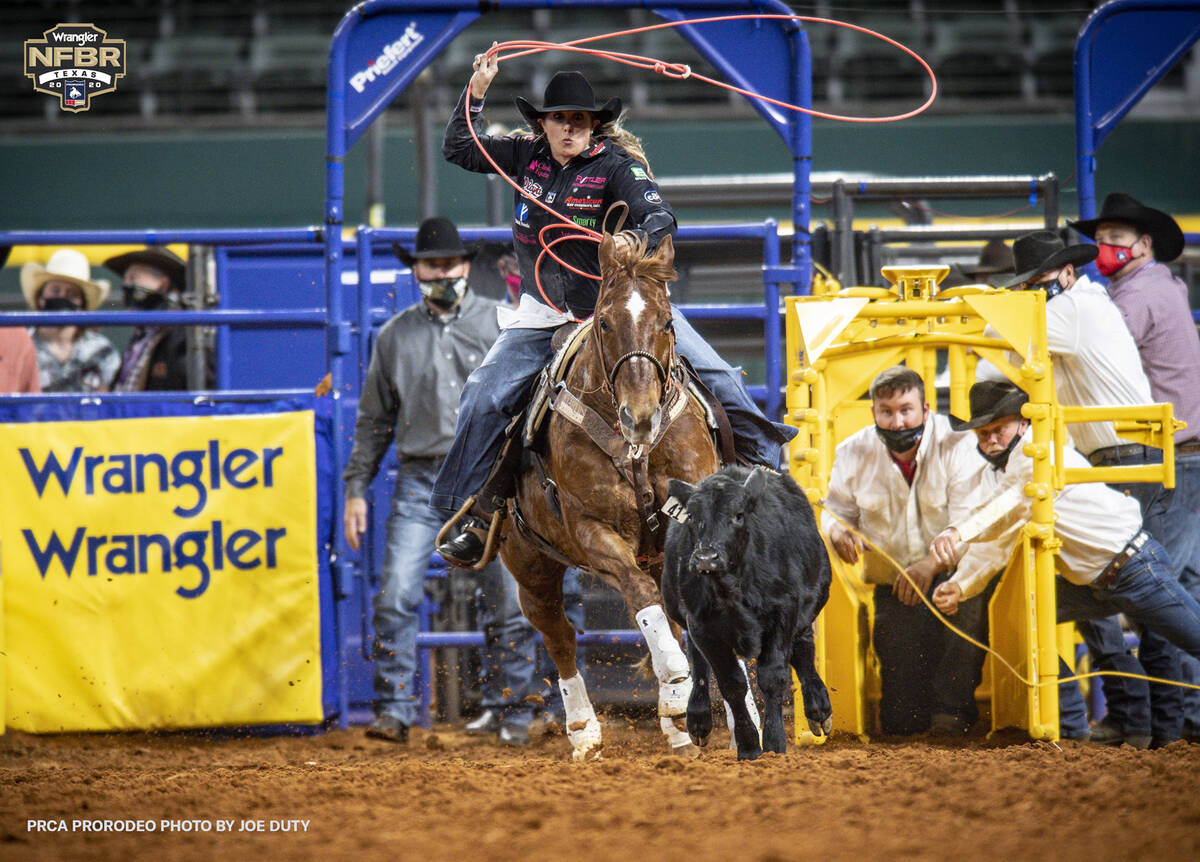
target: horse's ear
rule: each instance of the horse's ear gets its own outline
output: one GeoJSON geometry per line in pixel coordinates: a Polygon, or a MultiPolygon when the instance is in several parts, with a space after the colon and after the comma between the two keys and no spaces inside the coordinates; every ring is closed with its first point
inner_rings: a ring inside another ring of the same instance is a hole
{"type": "Polygon", "coordinates": [[[671,478],[668,483],[668,495],[678,500],[681,505],[686,505],[695,487],[683,480],[671,478]]]}
{"type": "Polygon", "coordinates": [[[602,237],[599,248],[599,261],[602,272],[607,272],[616,266],[615,256],[616,250],[616,244],[612,234],[605,232],[602,237]]]}
{"type": "Polygon", "coordinates": [[[743,486],[748,496],[752,498],[756,498],[763,494],[767,488],[768,475],[766,470],[760,467],[756,467],[751,472],[745,481],[743,486]]]}
{"type": "Polygon", "coordinates": [[[655,256],[658,261],[669,266],[673,266],[674,254],[673,240],[670,234],[666,234],[660,241],[657,247],[655,256]]]}

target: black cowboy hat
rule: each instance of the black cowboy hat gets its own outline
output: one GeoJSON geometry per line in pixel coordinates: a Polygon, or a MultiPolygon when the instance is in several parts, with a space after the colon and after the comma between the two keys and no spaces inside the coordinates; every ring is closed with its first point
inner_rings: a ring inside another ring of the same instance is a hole
{"type": "Polygon", "coordinates": [[[1097,247],[1089,244],[1067,246],[1054,231],[1042,230],[1020,236],[1014,241],[1012,253],[1015,275],[1009,277],[993,279],[990,283],[997,288],[1010,288],[1027,282],[1046,272],[1070,264],[1079,267],[1094,260],[1098,253],[1097,247]]]}
{"type": "Polygon", "coordinates": [[[165,247],[157,246],[149,246],[144,249],[129,252],[106,259],[102,264],[123,277],[127,269],[134,264],[140,264],[155,268],[167,276],[173,288],[183,290],[186,280],[186,265],[183,259],[165,247]]]}
{"type": "Polygon", "coordinates": [[[1177,222],[1167,213],[1143,205],[1131,196],[1123,193],[1111,193],[1104,200],[1100,214],[1097,218],[1075,222],[1067,222],[1068,226],[1085,236],[1094,239],[1098,224],[1105,222],[1117,222],[1131,225],[1152,238],[1154,258],[1162,263],[1174,260],[1182,253],[1184,246],[1184,236],[1177,222]]]}
{"type": "Polygon", "coordinates": [[[411,253],[397,242],[393,242],[392,247],[395,254],[403,263],[411,268],[416,260],[435,258],[448,258],[459,257],[469,259],[476,254],[477,248],[469,248],[465,247],[453,222],[443,217],[432,217],[423,221],[418,228],[415,245],[415,251],[411,253]]]}
{"type": "Polygon", "coordinates": [[[953,431],[964,431],[981,427],[1006,416],[1019,415],[1022,406],[1029,400],[1028,395],[1014,384],[1006,380],[987,380],[974,383],[969,391],[969,401],[972,419],[968,420],[961,420],[951,415],[949,421],[953,431]]]}
{"type": "Polygon", "coordinates": [[[579,110],[591,112],[602,125],[621,115],[622,103],[619,98],[611,98],[601,106],[597,105],[592,87],[584,75],[577,71],[560,71],[553,76],[545,88],[543,106],[536,106],[520,96],[516,98],[517,107],[536,132],[538,119],[547,113],[554,111],[579,110]]]}

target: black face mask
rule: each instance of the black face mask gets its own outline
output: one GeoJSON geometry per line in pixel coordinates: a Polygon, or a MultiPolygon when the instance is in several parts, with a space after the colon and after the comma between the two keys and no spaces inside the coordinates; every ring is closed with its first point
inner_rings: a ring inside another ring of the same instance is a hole
{"type": "Polygon", "coordinates": [[[146,311],[165,310],[169,305],[169,300],[166,294],[135,286],[123,285],[124,304],[126,308],[135,308],[146,311]]]}
{"type": "Polygon", "coordinates": [[[1001,471],[1005,470],[1007,463],[1012,452],[1020,441],[1023,433],[1024,429],[1020,429],[1014,436],[1005,449],[994,455],[989,455],[985,453],[979,445],[977,445],[977,451],[997,470],[1001,471]]]}
{"type": "Polygon", "coordinates": [[[82,305],[70,299],[62,297],[55,297],[53,298],[47,298],[42,301],[41,310],[46,311],[58,311],[75,312],[84,310],[82,305]]]}
{"type": "Polygon", "coordinates": [[[890,451],[898,453],[909,451],[918,444],[923,435],[924,427],[923,424],[914,428],[904,429],[885,429],[876,425],[875,430],[890,451]]]}

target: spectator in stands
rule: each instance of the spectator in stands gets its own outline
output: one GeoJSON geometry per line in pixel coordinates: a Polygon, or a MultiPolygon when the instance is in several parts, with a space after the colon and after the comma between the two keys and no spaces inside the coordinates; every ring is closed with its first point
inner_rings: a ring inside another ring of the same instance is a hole
{"type": "MultiPolygon", "coordinates": [[[[1067,246],[1055,232],[1042,230],[1017,237],[1011,252],[1016,275],[992,281],[997,288],[1040,289],[1047,294],[1046,329],[1057,397],[1061,404],[1088,406],[1132,406],[1152,403],[1151,389],[1140,362],[1137,349],[1121,315],[1104,289],[1077,270],[1096,258],[1097,249],[1089,244],[1067,246]]],[[[1145,680],[1122,676],[1105,676],[1102,681],[1109,714],[1090,730],[1093,742],[1147,748],[1156,738],[1161,745],[1180,737],[1182,726],[1183,689],[1165,685],[1152,715],[1150,689],[1145,680]]],[[[1119,618],[1114,618],[1078,622],[1096,669],[1178,680],[1182,653],[1152,632],[1144,633],[1138,658],[1127,647],[1119,618]]],[[[1109,422],[1091,422],[1068,426],[1076,447],[1085,457],[1124,445],[1109,422]]]]}
{"type": "MultiPolygon", "coordinates": [[[[874,423],[845,439],[837,446],[822,523],[836,552],[845,562],[856,563],[864,545],[847,524],[906,568],[917,589],[895,571],[872,573],[869,560],[864,576],[874,587],[875,620],[873,642],[881,673],[880,722],[884,733],[907,735],[929,731],[960,735],[968,732],[978,717],[974,693],[981,677],[983,652],[952,633],[933,615],[919,597],[947,579],[949,567],[941,565],[927,552],[931,540],[950,524],[966,517],[973,485],[984,469],[969,435],[952,432],[946,418],[929,410],[922,378],[913,370],[898,365],[880,373],[869,387],[874,423]]],[[[961,628],[977,640],[986,640],[986,598],[964,602],[961,628]]],[[[1005,559],[989,553],[992,569],[1001,568],[1005,559]]]]}
{"type": "MultiPolygon", "coordinates": [[[[504,431],[532,379],[550,359],[553,329],[593,312],[600,282],[573,273],[546,257],[537,286],[534,269],[540,252],[540,230],[549,224],[574,223],[599,231],[610,206],[619,200],[628,203],[628,227],[652,248],[678,229],[673,212],[660,195],[638,139],[621,126],[621,101],[614,98],[599,105],[588,80],[578,71],[557,72],[548,83],[540,107],[520,98],[517,105],[535,133],[489,136],[480,114],[483,100],[498,70],[497,57],[480,54],[475,58],[474,73],[451,116],[443,142],[443,155],[457,165],[479,173],[495,172],[484,151],[536,201],[515,195],[513,231],[522,280],[520,303],[490,353],[463,390],[459,430],[434,489],[433,505],[451,516],[475,498],[469,514],[458,523],[459,533],[438,548],[444,557],[460,565],[471,565],[482,559],[487,526],[501,500],[511,493],[510,470],[500,467],[494,487],[480,493],[504,442],[504,431]],[[468,91],[478,136],[477,145],[465,114],[468,91]]],[[[778,468],[781,444],[795,435],[795,429],[766,421],[746,391],[740,376],[709,347],[679,313],[673,320],[677,349],[726,408],[739,452],[749,461],[778,468]]],[[[599,276],[599,261],[595,242],[574,240],[555,244],[554,253],[577,271],[599,276]]],[[[628,235],[620,235],[618,244],[630,243],[628,235]]]]}
{"type": "MultiPolygon", "coordinates": [[[[1138,502],[1100,483],[1069,484],[1055,495],[1055,535],[1062,543],[1055,566],[1058,622],[1095,619],[1123,613],[1133,621],[1155,631],[1192,656],[1200,656],[1200,605],[1176,580],[1169,558],[1160,544],[1144,530],[1138,502]]],[[[1024,490],[1033,480],[1033,461],[1023,448],[1031,439],[1028,420],[1019,413],[1028,396],[1008,381],[979,381],[970,389],[971,420],[950,420],[955,429],[976,431],[981,453],[991,462],[1001,493],[989,498],[990,485],[980,482],[974,514],[947,527],[932,541],[930,552],[940,566],[957,566],[951,578],[933,591],[934,602],[943,613],[956,614],[962,600],[979,594],[995,572],[961,556],[965,543],[1016,538],[1032,514],[1032,501],[1024,490]]],[[[1072,448],[1063,450],[1067,469],[1087,467],[1085,459],[1072,448]]]]}
{"type": "MultiPolygon", "coordinates": [[[[1136,342],[1155,402],[1172,402],[1175,416],[1188,424],[1175,435],[1175,487],[1172,491],[1155,484],[1137,483],[1119,487],[1140,502],[1147,530],[1167,549],[1181,582],[1193,597],[1200,599],[1200,372],[1200,343],[1184,283],[1165,265],[1181,255],[1185,242],[1180,226],[1169,214],[1143,205],[1128,194],[1112,193],[1105,198],[1098,218],[1068,224],[1098,243],[1097,269],[1110,280],[1108,289],[1136,342]]],[[[1090,460],[1097,466],[1161,462],[1161,450],[1126,444],[1091,453],[1090,460]]],[[[1200,690],[1185,691],[1186,710],[1183,734],[1200,740],[1200,690]]],[[[1185,681],[1200,685],[1200,664],[1185,656],[1183,671],[1185,681]]]]}
{"type": "MultiPolygon", "coordinates": [[[[43,392],[104,392],[109,390],[120,366],[120,358],[110,340],[91,328],[79,326],[39,325],[31,332],[37,355],[40,387],[43,392]]],[[[92,281],[89,260],[75,249],[60,249],[53,254],[45,266],[35,262],[26,263],[21,269],[20,284],[27,303],[33,309],[46,312],[96,310],[110,293],[108,281],[92,281]]]]}
{"type": "MultiPolygon", "coordinates": [[[[25,329],[17,327],[2,327],[0,331],[0,394],[27,393],[41,392],[39,383],[36,350],[30,335],[25,329]]],[[[11,251],[11,246],[0,246],[0,269],[4,266],[11,251]]]]}
{"type": "MultiPolygon", "coordinates": [[[[423,298],[388,321],[378,334],[360,400],[353,449],[342,477],[345,483],[345,535],[351,548],[358,550],[367,522],[366,492],[393,438],[400,465],[387,524],[386,551],[380,588],[374,600],[375,719],[367,732],[369,736],[404,743],[415,717],[413,682],[416,655],[417,611],[423,596],[424,579],[440,521],[428,505],[433,479],[443,461],[453,435],[462,383],[482,359],[498,336],[497,303],[475,295],[466,288],[473,253],[464,246],[452,221],[431,217],[420,224],[414,252],[395,245],[397,256],[413,270],[423,298]]],[[[531,706],[522,703],[534,670],[530,626],[520,633],[529,656],[512,658],[505,673],[523,674],[527,685],[514,687],[494,706],[512,711],[501,716],[497,730],[503,743],[527,743],[531,706]]],[[[495,614],[497,636],[507,636],[520,629],[512,577],[497,561],[483,577],[485,593],[502,610],[495,614]]]]}
{"type": "MultiPolygon", "coordinates": [[[[136,326],[123,355],[116,391],[175,391],[188,389],[188,340],[186,326],[136,326]]],[[[179,310],[186,281],[186,264],[180,257],[164,247],[152,246],[106,259],[104,265],[123,277],[124,306],[149,311],[179,310]]],[[[211,352],[206,351],[204,388],[213,388],[215,377],[211,352]]]]}

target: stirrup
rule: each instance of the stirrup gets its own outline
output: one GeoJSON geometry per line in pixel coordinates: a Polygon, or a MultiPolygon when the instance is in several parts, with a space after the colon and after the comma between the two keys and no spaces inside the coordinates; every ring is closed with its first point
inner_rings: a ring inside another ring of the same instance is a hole
{"type": "MultiPolygon", "coordinates": [[[[482,554],[479,561],[469,566],[455,566],[468,571],[478,571],[494,560],[498,549],[499,541],[499,527],[504,515],[504,507],[499,507],[492,513],[482,554]]],[[[435,540],[435,546],[440,546],[450,539],[452,531],[456,531],[457,525],[468,515],[478,499],[476,495],[472,495],[463,505],[440,529],[435,540]]]]}

